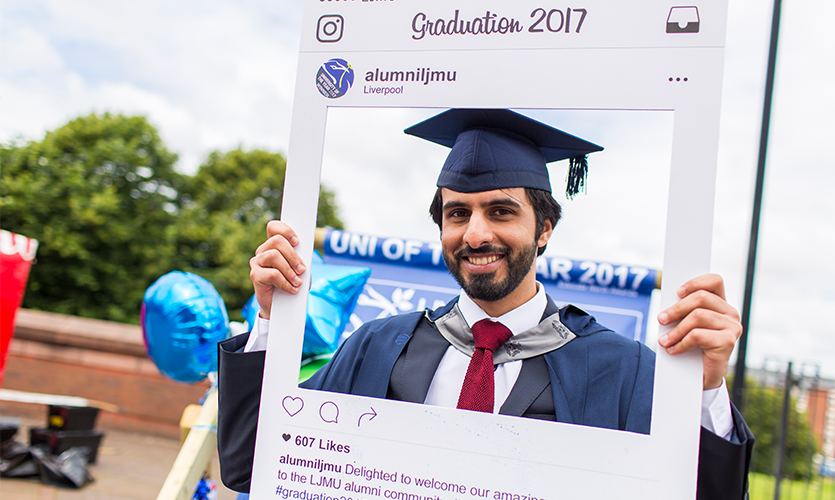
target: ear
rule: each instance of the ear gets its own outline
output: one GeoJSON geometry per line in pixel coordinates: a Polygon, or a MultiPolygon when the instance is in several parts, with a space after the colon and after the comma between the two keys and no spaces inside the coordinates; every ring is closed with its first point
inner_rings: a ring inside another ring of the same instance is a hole
{"type": "Polygon", "coordinates": [[[553,226],[550,220],[545,220],[543,226],[543,230],[539,237],[537,241],[537,247],[542,248],[546,246],[549,240],[553,233],[553,226]]]}

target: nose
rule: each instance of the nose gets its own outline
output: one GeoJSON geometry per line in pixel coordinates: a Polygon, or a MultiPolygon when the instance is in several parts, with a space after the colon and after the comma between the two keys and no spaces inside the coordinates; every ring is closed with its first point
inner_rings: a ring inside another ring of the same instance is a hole
{"type": "Polygon", "coordinates": [[[478,213],[475,213],[470,216],[464,238],[464,243],[475,249],[488,244],[492,244],[494,235],[489,223],[483,215],[478,213]]]}

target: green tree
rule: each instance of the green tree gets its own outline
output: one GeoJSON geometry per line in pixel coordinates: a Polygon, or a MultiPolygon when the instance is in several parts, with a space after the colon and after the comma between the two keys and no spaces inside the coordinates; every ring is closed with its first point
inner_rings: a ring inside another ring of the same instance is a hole
{"type": "Polygon", "coordinates": [[[176,263],[167,245],[177,210],[177,192],[184,178],[172,168],[178,157],[167,150],[154,127],[143,117],[104,114],[78,118],[47,134],[43,141],[0,146],[2,173],[0,180],[0,210],[3,228],[37,239],[40,243],[36,265],[32,267],[23,307],[119,321],[136,321],[144,289],[176,263]]]}
{"type": "MultiPolygon", "coordinates": [[[[784,392],[780,389],[759,384],[749,379],[745,385],[745,404],[743,414],[756,439],[752,459],[752,471],[772,475],[775,471],[779,440],[784,392]]],[[[806,414],[798,411],[796,398],[791,396],[788,432],[786,446],[786,456],[783,469],[784,476],[796,479],[808,478],[812,473],[809,464],[809,458],[817,446],[806,414]]]]}
{"type": "MultiPolygon", "coordinates": [[[[236,319],[242,306],[252,295],[248,262],[257,247],[264,241],[266,223],[280,215],[286,162],[282,155],[261,150],[244,151],[238,149],[227,152],[213,152],[181,189],[183,206],[177,230],[177,246],[179,255],[186,256],[190,270],[212,282],[224,298],[232,318],[236,319]]],[[[342,228],[333,199],[333,192],[322,189],[320,193],[317,225],[342,228]]]]}
{"type": "MultiPolygon", "coordinates": [[[[173,270],[191,271],[211,281],[223,297],[233,319],[252,293],[248,261],[265,236],[265,223],[280,214],[286,160],[279,154],[258,150],[213,152],[194,176],[184,176],[173,169],[178,156],[168,151],[154,127],[143,117],[95,114],[73,120],[38,141],[0,145],[0,222],[3,228],[39,240],[37,263],[32,268],[23,307],[108,320],[138,323],[143,293],[160,276],[173,270]]],[[[322,189],[319,204],[318,224],[342,228],[331,192],[322,189]]]]}

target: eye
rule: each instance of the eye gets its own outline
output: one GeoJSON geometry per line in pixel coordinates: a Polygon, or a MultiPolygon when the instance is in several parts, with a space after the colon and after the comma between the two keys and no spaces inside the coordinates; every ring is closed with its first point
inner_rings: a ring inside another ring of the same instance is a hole
{"type": "Polygon", "coordinates": [[[498,216],[506,216],[513,215],[514,211],[510,209],[502,207],[497,207],[499,208],[496,208],[492,211],[493,215],[498,216]]]}
{"type": "Polygon", "coordinates": [[[463,209],[454,209],[449,212],[448,211],[447,217],[450,218],[463,218],[468,216],[469,212],[463,209]]]}

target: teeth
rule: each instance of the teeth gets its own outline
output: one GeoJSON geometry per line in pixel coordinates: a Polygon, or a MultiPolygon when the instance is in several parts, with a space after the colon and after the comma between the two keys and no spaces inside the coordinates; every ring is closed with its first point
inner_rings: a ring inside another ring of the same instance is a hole
{"type": "Polygon", "coordinates": [[[495,261],[499,259],[499,256],[491,256],[487,257],[469,257],[470,262],[476,265],[486,265],[495,261]]]}

